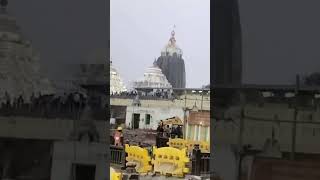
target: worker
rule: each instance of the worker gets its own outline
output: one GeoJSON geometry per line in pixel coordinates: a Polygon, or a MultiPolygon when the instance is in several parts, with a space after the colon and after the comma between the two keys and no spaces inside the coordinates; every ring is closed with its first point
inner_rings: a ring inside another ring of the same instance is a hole
{"type": "Polygon", "coordinates": [[[182,127],[179,125],[176,130],[176,135],[179,137],[177,138],[182,138],[183,136],[182,127]]]}
{"type": "Polygon", "coordinates": [[[169,138],[170,136],[170,134],[171,130],[169,125],[167,125],[165,129],[165,136],[169,138]]]}
{"type": "Polygon", "coordinates": [[[159,126],[163,128],[164,125],[163,120],[160,120],[160,122],[159,126]]]}
{"type": "Polygon", "coordinates": [[[162,120],[161,120],[158,126],[157,131],[159,136],[162,137],[163,137],[164,131],[163,123],[162,120]]]}
{"type": "Polygon", "coordinates": [[[116,146],[122,146],[123,144],[123,138],[122,127],[118,127],[117,130],[114,135],[114,142],[116,146]]]}
{"type": "Polygon", "coordinates": [[[176,138],[177,133],[176,130],[177,128],[173,126],[172,125],[170,136],[171,134],[171,138],[176,138]]]}

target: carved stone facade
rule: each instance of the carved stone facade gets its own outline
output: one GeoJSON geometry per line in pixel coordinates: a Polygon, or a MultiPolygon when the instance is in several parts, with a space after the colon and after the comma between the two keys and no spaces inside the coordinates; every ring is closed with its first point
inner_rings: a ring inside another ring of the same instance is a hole
{"type": "Polygon", "coordinates": [[[127,90],[122,80],[120,75],[113,65],[112,66],[112,61],[110,64],[110,94],[114,94],[123,92],[127,91],[127,90]]]}
{"type": "Polygon", "coordinates": [[[186,86],[186,80],[185,65],[184,61],[182,57],[183,53],[181,49],[176,45],[175,34],[175,32],[173,31],[170,38],[169,42],[161,52],[161,56],[157,59],[156,63],[166,77],[173,88],[185,88],[186,86]]]}
{"type": "Polygon", "coordinates": [[[3,95],[6,90],[12,96],[16,97],[23,94],[25,100],[29,100],[29,98],[33,92],[36,93],[40,92],[43,94],[53,93],[54,89],[51,83],[48,79],[44,77],[40,70],[40,66],[39,62],[40,58],[39,55],[33,48],[30,41],[26,40],[21,32],[20,28],[17,24],[15,18],[10,16],[4,9],[1,9],[0,14],[0,84],[1,88],[0,92],[0,96],[4,96],[3,95]]]}

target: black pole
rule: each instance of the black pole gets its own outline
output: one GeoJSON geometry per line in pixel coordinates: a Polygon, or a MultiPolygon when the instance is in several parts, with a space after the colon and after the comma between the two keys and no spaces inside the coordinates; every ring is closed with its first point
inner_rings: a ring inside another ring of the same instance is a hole
{"type": "Polygon", "coordinates": [[[294,119],[292,127],[292,144],[291,151],[292,149],[291,154],[291,160],[294,160],[295,158],[296,141],[296,133],[297,117],[298,111],[297,107],[298,103],[298,94],[300,86],[300,79],[299,75],[296,75],[296,83],[295,94],[294,111],[294,119]]]}
{"type": "Polygon", "coordinates": [[[239,155],[239,159],[238,170],[238,180],[241,180],[241,174],[242,160],[244,155],[242,151],[242,149],[239,155]]]}
{"type": "Polygon", "coordinates": [[[122,169],[126,169],[126,163],[127,163],[126,159],[127,153],[125,151],[125,147],[123,144],[122,158],[122,169]]]}
{"type": "Polygon", "coordinates": [[[198,176],[200,176],[200,174],[201,168],[200,170],[201,162],[201,151],[199,147],[199,144],[195,144],[192,155],[193,156],[192,167],[192,174],[198,176]]]}

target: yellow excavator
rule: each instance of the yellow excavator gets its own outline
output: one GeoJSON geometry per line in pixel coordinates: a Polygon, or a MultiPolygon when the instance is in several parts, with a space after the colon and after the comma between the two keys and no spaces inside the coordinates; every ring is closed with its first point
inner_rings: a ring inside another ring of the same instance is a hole
{"type": "Polygon", "coordinates": [[[175,116],[175,117],[168,118],[164,120],[163,119],[163,124],[164,126],[168,125],[177,126],[183,126],[183,124],[182,120],[178,117],[175,116]]]}

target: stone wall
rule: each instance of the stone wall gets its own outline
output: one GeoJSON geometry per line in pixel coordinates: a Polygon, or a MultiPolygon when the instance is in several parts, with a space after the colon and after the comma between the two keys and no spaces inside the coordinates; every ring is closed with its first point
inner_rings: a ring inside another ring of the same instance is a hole
{"type": "MultiPolygon", "coordinates": [[[[196,104],[199,109],[201,108],[201,101],[202,101],[202,106],[203,110],[210,110],[210,97],[208,96],[204,96],[203,98],[203,102],[201,95],[187,95],[187,99],[185,101],[185,96],[183,95],[177,99],[173,100],[174,101],[164,99],[162,100],[140,100],[142,108],[143,107],[169,107],[184,108],[186,103],[186,108],[191,108],[196,104]]],[[[112,105],[125,106],[131,106],[132,104],[133,99],[115,98],[110,98],[110,104],[112,105]]]]}
{"type": "MultiPolygon", "coordinates": [[[[274,132],[274,136],[279,142],[281,151],[291,152],[292,132],[292,123],[289,121],[293,121],[294,117],[294,109],[284,106],[269,106],[260,107],[254,106],[246,106],[244,112],[245,110],[243,141],[244,144],[250,144],[254,147],[252,148],[261,150],[264,144],[266,139],[272,137],[272,129],[274,132]],[[279,122],[284,120],[289,122],[279,122]]],[[[299,110],[297,114],[297,121],[306,123],[298,123],[296,133],[296,152],[313,153],[320,153],[320,144],[316,143],[320,137],[320,110],[299,110]]],[[[214,141],[220,144],[238,144],[239,134],[239,119],[235,119],[234,122],[226,122],[222,121],[214,123],[214,141]]]]}
{"type": "MultiPolygon", "coordinates": [[[[56,119],[37,119],[33,118],[15,117],[0,117],[0,137],[23,138],[33,139],[56,140],[65,140],[69,138],[74,129],[74,120],[56,119]]],[[[105,142],[106,140],[105,136],[106,132],[106,121],[95,121],[96,127],[100,137],[100,142],[105,142]]],[[[76,121],[76,127],[79,121],[76,121]]]]}
{"type": "Polygon", "coordinates": [[[109,179],[107,172],[108,167],[106,161],[106,156],[107,146],[104,144],[93,143],[73,142],[55,142],[54,145],[52,163],[51,180],[69,180],[71,176],[72,171],[72,167],[74,164],[91,165],[95,166],[96,171],[95,174],[95,180],[105,180],[109,179]]]}
{"type": "Polygon", "coordinates": [[[126,116],[126,126],[129,127],[132,125],[133,114],[136,113],[136,114],[140,114],[140,119],[139,128],[142,129],[156,129],[160,121],[169,118],[176,116],[183,120],[184,116],[184,112],[182,108],[172,107],[143,107],[129,106],[127,107],[126,116]],[[150,114],[151,116],[150,123],[148,126],[146,123],[146,119],[145,121],[146,114],[150,114]]]}

